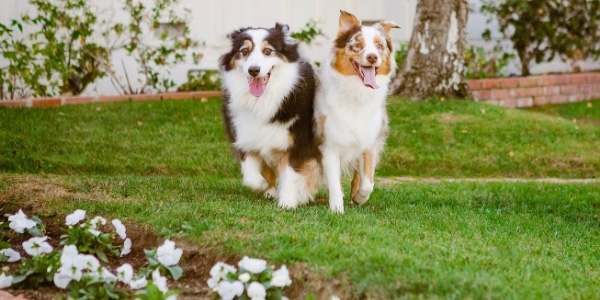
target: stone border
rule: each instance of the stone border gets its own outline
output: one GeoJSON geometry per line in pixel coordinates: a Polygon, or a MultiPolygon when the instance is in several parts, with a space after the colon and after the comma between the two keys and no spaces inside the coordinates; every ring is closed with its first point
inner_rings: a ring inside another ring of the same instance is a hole
{"type": "Polygon", "coordinates": [[[0,106],[11,107],[55,107],[67,105],[101,102],[143,101],[179,100],[198,99],[213,97],[222,97],[222,91],[196,91],[194,92],[177,92],[154,94],[128,95],[106,96],[74,96],[47,98],[39,98],[15,100],[0,100],[0,106]]]}
{"type": "Polygon", "coordinates": [[[596,72],[590,72],[588,73],[560,74],[554,75],[545,75],[525,77],[515,77],[486,79],[466,80],[473,93],[474,98],[478,101],[509,107],[528,107],[541,105],[574,102],[596,99],[600,99],[600,73],[596,72]]]}

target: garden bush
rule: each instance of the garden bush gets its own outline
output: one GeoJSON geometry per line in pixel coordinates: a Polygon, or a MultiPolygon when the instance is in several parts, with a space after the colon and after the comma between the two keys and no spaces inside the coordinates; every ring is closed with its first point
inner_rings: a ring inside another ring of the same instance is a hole
{"type": "MultiPolygon", "coordinates": [[[[538,63],[550,61],[556,57],[572,63],[575,71],[579,70],[578,64],[581,60],[600,57],[600,1],[578,0],[563,1],[559,0],[538,1],[522,0],[485,0],[481,11],[490,16],[488,23],[497,18],[499,25],[499,29],[503,36],[511,40],[513,44],[521,63],[521,72],[523,76],[530,75],[530,66],[533,62],[538,63]]],[[[489,40],[492,32],[488,29],[483,34],[484,38],[489,40]]]]}

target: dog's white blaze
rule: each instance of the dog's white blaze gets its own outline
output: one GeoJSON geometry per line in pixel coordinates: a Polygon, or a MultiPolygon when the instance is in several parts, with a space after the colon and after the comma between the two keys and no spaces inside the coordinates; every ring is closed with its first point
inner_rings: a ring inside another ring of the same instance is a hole
{"type": "Polygon", "coordinates": [[[274,65],[275,65],[282,60],[274,55],[266,56],[263,53],[262,44],[268,34],[268,31],[264,29],[253,29],[246,32],[251,36],[254,46],[246,61],[241,64],[244,74],[250,78],[248,71],[249,68],[253,66],[260,66],[260,74],[256,77],[262,78],[266,76],[274,65]]]}
{"type": "Polygon", "coordinates": [[[379,67],[382,62],[377,46],[374,41],[376,37],[380,37],[381,33],[377,29],[370,27],[362,27],[362,33],[365,44],[364,50],[362,54],[361,59],[362,59],[361,64],[365,66],[370,66],[371,64],[367,59],[367,55],[372,54],[377,55],[377,61],[374,66],[379,67]]]}

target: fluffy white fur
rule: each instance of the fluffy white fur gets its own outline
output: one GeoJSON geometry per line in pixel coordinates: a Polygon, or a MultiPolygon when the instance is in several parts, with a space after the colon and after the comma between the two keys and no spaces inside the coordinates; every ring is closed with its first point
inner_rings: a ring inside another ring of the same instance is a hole
{"type": "MultiPolygon", "coordinates": [[[[321,146],[323,171],[329,192],[329,203],[331,211],[344,213],[343,192],[341,184],[341,176],[343,172],[358,170],[361,180],[359,189],[353,200],[360,205],[366,202],[373,189],[372,174],[364,174],[363,165],[363,153],[370,150],[373,155],[373,169],[376,165],[385,143],[383,135],[387,129],[387,115],[385,107],[385,100],[388,93],[388,85],[393,74],[381,75],[376,75],[376,83],[381,88],[373,89],[365,86],[358,76],[344,76],[331,67],[331,60],[322,66],[319,76],[321,83],[316,95],[315,119],[318,125],[317,131],[323,136],[324,140],[321,146]]],[[[377,30],[369,27],[363,27],[363,34],[367,43],[361,64],[366,65],[366,54],[371,53],[377,53],[375,46],[372,42],[377,30]]],[[[394,60],[390,57],[392,64],[392,69],[395,69],[394,60]]],[[[377,65],[381,64],[382,59],[378,56],[377,65]]]]}

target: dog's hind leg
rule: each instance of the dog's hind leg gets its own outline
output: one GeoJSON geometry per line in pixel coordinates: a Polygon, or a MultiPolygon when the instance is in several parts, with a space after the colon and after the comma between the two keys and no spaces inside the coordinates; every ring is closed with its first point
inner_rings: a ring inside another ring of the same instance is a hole
{"type": "Polygon", "coordinates": [[[375,166],[377,159],[373,150],[371,149],[366,151],[359,157],[358,162],[357,170],[355,172],[354,178],[352,181],[351,196],[352,201],[357,204],[361,205],[367,202],[371,193],[374,188],[374,180],[375,166]]]}
{"type": "Polygon", "coordinates": [[[263,163],[261,158],[253,154],[247,153],[242,159],[241,164],[241,168],[243,176],[243,184],[248,187],[256,191],[262,192],[266,191],[269,186],[269,184],[265,178],[261,173],[263,163]]]}

